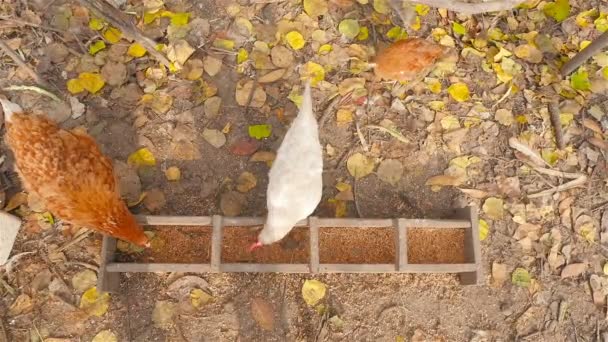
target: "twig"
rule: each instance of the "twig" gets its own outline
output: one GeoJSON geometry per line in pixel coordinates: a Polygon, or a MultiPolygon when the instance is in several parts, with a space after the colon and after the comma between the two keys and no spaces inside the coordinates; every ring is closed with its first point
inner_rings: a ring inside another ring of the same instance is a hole
{"type": "Polygon", "coordinates": [[[17,85],[13,85],[15,86],[10,86],[2,88],[2,90],[7,91],[32,91],[38,93],[38,94],[46,96],[58,102],[62,102],[62,100],[56,95],[51,92],[39,87],[35,86],[17,85]]]}
{"type": "Polygon", "coordinates": [[[124,36],[141,44],[147,51],[151,55],[166,67],[170,67],[171,63],[163,54],[156,50],[156,43],[151,39],[143,35],[130,19],[125,16],[124,13],[110,4],[105,0],[77,0],[83,5],[91,10],[99,17],[103,19],[115,27],[121,30],[124,36]]]}
{"type": "Polygon", "coordinates": [[[31,251],[33,252],[25,252],[19,253],[11,257],[4,265],[0,265],[1,267],[5,269],[6,273],[10,276],[10,272],[11,273],[14,266],[21,258],[27,255],[35,254],[37,252],[31,251]]]}
{"type": "Polygon", "coordinates": [[[48,31],[59,33],[63,33],[65,32],[58,29],[47,26],[40,25],[25,21],[20,19],[12,18],[4,16],[0,16],[0,20],[9,21],[19,25],[26,26],[30,26],[30,27],[42,29],[48,31]]]}
{"type": "Polygon", "coordinates": [[[14,61],[18,66],[22,68],[40,85],[47,88],[50,88],[48,83],[37,73],[16,53],[6,44],[4,40],[0,40],[0,49],[14,61]]]}
{"type": "Polygon", "coordinates": [[[70,241],[66,243],[56,250],[59,252],[61,252],[78,243],[86,238],[92,232],[89,230],[87,230],[82,233],[76,236],[70,241]]]}
{"type": "Polygon", "coordinates": [[[559,106],[557,102],[551,102],[548,107],[551,122],[554,129],[555,136],[556,142],[557,147],[561,150],[565,147],[563,135],[563,131],[561,126],[559,106]]]}
{"type": "Polygon", "coordinates": [[[494,109],[501,103],[508,98],[512,91],[513,87],[511,83],[509,83],[508,86],[508,88],[504,95],[492,106],[492,109],[494,109]]]}
{"type": "Polygon", "coordinates": [[[328,118],[333,111],[337,104],[340,102],[341,98],[336,94],[332,100],[331,98],[331,100],[324,110],[322,116],[318,119],[319,127],[321,130],[324,126],[328,118]]]}
{"type": "Polygon", "coordinates": [[[515,137],[511,137],[508,142],[510,147],[514,149],[528,157],[534,163],[539,166],[550,166],[537,152],[533,150],[527,145],[522,143],[515,137]]]}
{"type": "Polygon", "coordinates": [[[369,152],[369,147],[361,131],[358,119],[355,119],[355,124],[357,135],[364,150],[364,151],[369,152]]]}
{"type": "Polygon", "coordinates": [[[597,38],[590,44],[582,50],[576,54],[573,58],[563,65],[560,72],[562,76],[567,76],[588,60],[588,59],[599,52],[607,46],[608,46],[608,31],[605,32],[597,38]]]}
{"type": "Polygon", "coordinates": [[[540,173],[545,174],[551,176],[566,178],[571,179],[575,179],[580,177],[584,175],[580,173],[574,173],[566,172],[550,169],[539,167],[533,167],[534,170],[540,173]]]}
{"type": "Polygon", "coordinates": [[[257,73],[253,81],[252,87],[247,100],[245,110],[245,118],[247,115],[253,99],[256,88],[257,88],[258,82],[257,73]]]}
{"type": "Polygon", "coordinates": [[[369,128],[378,130],[389,134],[393,137],[402,142],[406,144],[410,144],[411,142],[410,140],[405,137],[399,132],[393,129],[388,128],[376,125],[368,125],[363,128],[369,128]]]}
{"type": "Polygon", "coordinates": [[[93,271],[97,272],[99,271],[99,267],[88,263],[75,261],[68,261],[64,263],[68,266],[72,265],[75,266],[79,266],[84,267],[93,271]]]}
{"type": "Polygon", "coordinates": [[[583,184],[587,181],[587,177],[586,175],[582,175],[582,176],[572,181],[563,184],[556,187],[552,189],[546,190],[533,194],[526,196],[531,199],[533,198],[537,198],[563,191],[579,186],[583,184]]]}
{"type": "Polygon", "coordinates": [[[359,218],[360,218],[364,217],[362,216],[360,207],[357,194],[357,179],[358,178],[354,177],[353,186],[353,203],[354,201],[356,211],[359,218]]]}
{"type": "Polygon", "coordinates": [[[478,3],[468,3],[460,1],[448,0],[410,0],[411,2],[416,3],[424,4],[431,7],[440,8],[444,8],[451,11],[461,13],[466,15],[470,15],[491,12],[501,11],[513,9],[515,7],[524,2],[524,0],[496,0],[478,3]]]}
{"type": "Polygon", "coordinates": [[[4,326],[2,319],[0,317],[0,342],[7,342],[9,341],[4,326]]]}

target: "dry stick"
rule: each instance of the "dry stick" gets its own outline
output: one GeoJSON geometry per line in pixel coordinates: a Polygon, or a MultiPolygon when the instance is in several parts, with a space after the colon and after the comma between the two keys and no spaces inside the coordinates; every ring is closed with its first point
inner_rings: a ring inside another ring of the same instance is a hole
{"type": "Polygon", "coordinates": [[[598,53],[603,49],[608,46],[608,31],[601,35],[585,48],[575,55],[573,58],[563,65],[560,72],[562,76],[566,76],[570,74],[594,55],[598,53]]]}
{"type": "Polygon", "coordinates": [[[49,84],[37,73],[16,53],[3,41],[5,40],[0,40],[0,49],[7,55],[19,66],[26,70],[29,75],[40,85],[44,87],[49,88],[49,84]]]}
{"type": "Polygon", "coordinates": [[[559,106],[557,102],[551,102],[548,107],[549,112],[550,116],[550,120],[554,129],[555,136],[556,142],[557,147],[561,150],[565,148],[565,146],[562,127],[561,128],[560,113],[559,106]]]}
{"type": "Polygon", "coordinates": [[[566,172],[550,169],[539,167],[533,166],[533,169],[538,172],[544,174],[551,176],[559,177],[563,178],[574,179],[579,178],[585,174],[578,173],[574,173],[566,172]]]}
{"type": "Polygon", "coordinates": [[[1,318],[0,319],[0,342],[7,342],[9,341],[1,318]]]}
{"type": "Polygon", "coordinates": [[[245,111],[244,115],[247,116],[256,90],[258,84],[258,80],[257,73],[256,75],[253,82],[252,87],[247,100],[246,104],[245,111]]]}
{"type": "Polygon", "coordinates": [[[572,181],[563,184],[556,187],[552,189],[546,190],[533,194],[526,196],[531,199],[542,197],[547,195],[551,195],[555,193],[563,191],[579,186],[583,184],[587,181],[587,177],[586,175],[582,175],[582,176],[572,181]]]}
{"type": "Polygon", "coordinates": [[[409,0],[413,3],[418,3],[437,8],[444,8],[451,11],[463,14],[470,15],[491,12],[501,11],[513,9],[515,7],[524,2],[524,0],[496,0],[478,3],[468,3],[460,1],[448,0],[409,0]]]}
{"type": "Polygon", "coordinates": [[[78,0],[81,4],[90,9],[98,16],[115,27],[121,30],[124,36],[141,44],[146,49],[149,54],[155,58],[166,67],[170,67],[170,61],[162,54],[156,50],[156,43],[151,39],[143,35],[130,19],[121,11],[110,4],[105,0],[78,0]]]}

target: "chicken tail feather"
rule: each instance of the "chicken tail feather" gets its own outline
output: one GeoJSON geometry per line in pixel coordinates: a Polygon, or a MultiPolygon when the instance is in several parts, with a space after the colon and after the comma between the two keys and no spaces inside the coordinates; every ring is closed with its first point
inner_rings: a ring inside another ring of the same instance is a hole
{"type": "Polygon", "coordinates": [[[21,107],[17,104],[10,101],[2,96],[0,96],[0,102],[4,113],[4,117],[6,122],[11,122],[11,119],[14,113],[22,113],[23,111],[21,107]]]}

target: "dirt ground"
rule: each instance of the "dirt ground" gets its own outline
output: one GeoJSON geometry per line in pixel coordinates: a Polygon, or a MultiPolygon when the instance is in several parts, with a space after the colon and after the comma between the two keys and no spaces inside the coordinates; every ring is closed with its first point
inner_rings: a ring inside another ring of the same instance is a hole
{"type": "MultiPolygon", "coordinates": [[[[606,308],[608,217],[604,212],[608,202],[606,154],[608,54],[600,54],[569,79],[556,75],[560,64],[599,34],[608,12],[608,2],[570,0],[566,17],[557,23],[551,2],[527,0],[528,7],[472,17],[416,6],[413,22],[400,29],[401,19],[382,1],[311,1],[183,0],[114,0],[129,17],[137,17],[143,34],[169,47],[163,52],[179,65],[179,41],[192,48],[182,71],[170,72],[149,55],[133,57],[131,41],[110,36],[109,28],[76,0],[6,0],[0,3],[0,38],[28,64],[64,102],[58,102],[37,91],[5,87],[37,84],[26,70],[4,55],[0,69],[0,85],[11,100],[34,112],[44,112],[67,129],[84,126],[114,163],[124,196],[134,214],[265,216],[269,163],[296,113],[302,80],[311,75],[320,82],[312,90],[324,153],[324,196],[315,214],[320,217],[445,218],[452,209],[474,204],[480,208],[484,286],[461,286],[456,275],[415,275],[159,274],[124,274],[119,293],[94,299],[93,307],[82,305],[94,284],[100,261],[101,237],[53,218],[38,200],[17,195],[22,190],[13,168],[13,156],[4,142],[0,150],[0,207],[25,219],[9,264],[0,268],[0,340],[13,341],[361,341],[599,341],[608,328],[606,308]],[[459,52],[456,65],[439,63],[427,77],[405,85],[376,79],[371,69],[357,70],[357,62],[366,62],[403,32],[439,42],[459,52]],[[557,149],[546,103],[558,99],[566,148],[557,149]],[[315,278],[328,288],[321,305],[309,306],[301,295],[304,282],[315,278]],[[74,92],[67,84],[86,73],[101,74],[105,83],[100,90],[74,92]],[[346,164],[358,152],[375,166],[366,176],[355,180],[346,164]],[[548,162],[544,169],[534,168],[525,155],[508,146],[513,136],[548,162]],[[581,177],[587,175],[584,185],[544,196],[530,196],[581,177]],[[150,166],[127,160],[142,147],[156,158],[150,166]],[[251,125],[272,125],[272,132],[261,140],[250,137],[251,125]],[[346,38],[343,19],[355,19],[359,25],[357,37],[346,38]],[[301,33],[306,45],[299,50],[285,36],[294,30],[301,33]],[[242,101],[243,81],[254,82],[257,94],[242,101]],[[287,62],[268,53],[277,46],[287,46],[287,62]],[[462,98],[451,85],[464,83],[471,94],[462,98]],[[365,86],[344,90],[351,78],[362,78],[365,86]],[[268,83],[263,77],[276,68],[283,75],[268,83]],[[183,276],[192,276],[191,283],[175,285],[183,276]],[[180,179],[168,177],[177,167],[180,179]],[[308,17],[303,11],[322,11],[308,17]],[[325,70],[322,76],[311,62],[325,70]],[[115,338],[103,339],[104,331],[115,338]]],[[[180,257],[179,250],[166,235],[162,241],[169,261],[180,257]]],[[[149,258],[146,252],[130,250],[134,258],[149,258]]],[[[208,249],[185,258],[208,258],[208,249]]],[[[174,243],[192,247],[186,235],[174,243]]],[[[242,252],[232,251],[236,261],[243,257],[242,252]]]]}

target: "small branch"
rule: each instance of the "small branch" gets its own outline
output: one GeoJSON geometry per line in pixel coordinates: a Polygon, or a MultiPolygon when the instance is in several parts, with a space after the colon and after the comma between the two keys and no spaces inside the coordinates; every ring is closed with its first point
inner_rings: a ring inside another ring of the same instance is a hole
{"type": "Polygon", "coordinates": [[[46,96],[58,102],[62,102],[62,100],[56,95],[51,92],[39,87],[33,86],[17,85],[13,85],[15,86],[10,86],[3,88],[2,89],[2,90],[7,91],[32,91],[38,93],[38,94],[46,96]]]}
{"type": "Polygon", "coordinates": [[[531,199],[542,197],[547,195],[551,195],[555,193],[563,191],[579,186],[583,184],[587,181],[587,177],[586,175],[582,175],[582,176],[572,181],[563,184],[556,187],[552,189],[546,190],[533,194],[526,196],[531,199]]]}
{"type": "Polygon", "coordinates": [[[557,102],[554,101],[549,104],[548,109],[550,115],[550,119],[554,130],[557,148],[561,150],[565,148],[565,145],[563,135],[563,131],[561,126],[560,113],[559,106],[557,102]]]}
{"type": "Polygon", "coordinates": [[[571,179],[575,179],[585,175],[578,173],[576,173],[564,172],[556,170],[539,167],[534,167],[533,169],[538,172],[544,174],[551,176],[564,178],[571,179]]]}
{"type": "Polygon", "coordinates": [[[165,56],[156,50],[156,43],[151,39],[143,35],[130,19],[125,16],[124,13],[110,4],[105,0],[77,0],[83,5],[93,11],[96,15],[109,23],[113,26],[121,30],[124,36],[141,44],[147,51],[147,52],[165,66],[169,67],[171,63],[165,56]]]}
{"type": "Polygon", "coordinates": [[[562,76],[567,76],[588,60],[590,58],[608,46],[608,30],[594,40],[585,48],[576,54],[573,58],[563,65],[560,72],[562,76]]]}
{"type": "Polygon", "coordinates": [[[451,11],[467,15],[471,15],[490,12],[494,12],[508,10],[512,9],[520,4],[524,2],[524,0],[498,0],[476,3],[468,3],[460,1],[448,0],[410,0],[410,2],[422,4],[436,8],[444,8],[451,11]]]}
{"type": "Polygon", "coordinates": [[[0,40],[0,49],[14,61],[18,66],[22,68],[34,79],[36,83],[44,87],[49,88],[48,83],[37,73],[15,52],[6,44],[4,40],[0,40]]]}

